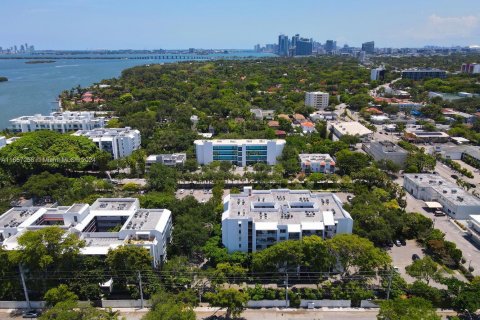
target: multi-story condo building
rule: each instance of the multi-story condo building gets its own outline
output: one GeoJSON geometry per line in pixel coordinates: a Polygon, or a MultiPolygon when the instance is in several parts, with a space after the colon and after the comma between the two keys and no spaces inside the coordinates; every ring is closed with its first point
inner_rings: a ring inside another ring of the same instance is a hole
{"type": "Polygon", "coordinates": [[[298,34],[296,34],[296,35],[292,37],[292,55],[297,56],[301,56],[312,55],[313,49],[313,40],[311,39],[303,38],[298,34]]]}
{"type": "Polygon", "coordinates": [[[288,36],[284,35],[279,35],[278,42],[278,55],[283,56],[288,56],[289,54],[289,40],[288,36]]]}
{"type": "Polygon", "coordinates": [[[322,238],[330,238],[337,234],[352,233],[353,221],[349,213],[343,209],[342,203],[334,193],[313,193],[307,190],[290,190],[286,189],[268,190],[254,190],[250,187],[245,187],[242,194],[230,194],[224,198],[224,211],[222,215],[222,242],[229,252],[239,251],[246,252],[255,252],[266,248],[278,242],[288,240],[298,240],[311,235],[316,235],[322,238]]]}
{"type": "Polygon", "coordinates": [[[124,245],[133,245],[145,248],[149,251],[155,267],[166,259],[167,247],[171,240],[172,226],[171,211],[164,209],[141,209],[137,198],[99,198],[92,205],[84,204],[74,204],[70,206],[62,206],[50,208],[44,207],[16,207],[12,208],[0,216],[0,243],[6,250],[14,250],[18,248],[18,237],[28,230],[37,230],[54,225],[59,227],[67,232],[77,234],[79,238],[85,241],[85,247],[81,249],[81,253],[87,255],[106,255],[109,250],[124,245]]]}
{"type": "Polygon", "coordinates": [[[151,165],[159,163],[168,166],[180,166],[184,165],[187,158],[187,157],[186,153],[176,153],[172,154],[165,154],[151,155],[147,157],[146,162],[146,170],[148,171],[151,166],[151,165]]]}
{"type": "Polygon", "coordinates": [[[141,144],[141,138],[139,130],[132,130],[129,126],[124,128],[112,128],[88,130],[79,130],[73,134],[77,136],[85,136],[94,142],[100,149],[110,153],[114,159],[125,157],[131,155],[133,151],[139,149],[141,144]]]}
{"type": "Polygon", "coordinates": [[[197,140],[194,142],[196,147],[196,156],[198,164],[207,164],[213,161],[227,161],[238,166],[246,166],[258,163],[265,163],[271,165],[275,165],[277,162],[277,158],[281,156],[286,141],[281,139],[274,140],[252,139],[227,139],[223,140],[197,140]]]}
{"type": "Polygon", "coordinates": [[[336,41],[332,40],[326,40],[326,42],[324,46],[325,50],[327,54],[333,54],[336,49],[336,41]]]}
{"type": "Polygon", "coordinates": [[[467,192],[463,189],[455,184],[446,180],[439,175],[433,174],[404,174],[404,187],[406,191],[419,200],[438,202],[443,206],[443,211],[453,218],[461,220],[466,220],[471,215],[478,214],[480,211],[480,199],[473,195],[467,192]]]}
{"type": "Polygon", "coordinates": [[[375,42],[373,41],[368,42],[362,43],[362,51],[363,51],[368,54],[374,54],[375,52],[375,42]]]}
{"type": "Polygon", "coordinates": [[[306,92],[305,97],[305,105],[307,106],[314,107],[318,109],[323,109],[329,106],[329,94],[325,92],[317,91],[315,92],[306,92]]]}
{"type": "Polygon", "coordinates": [[[463,73],[476,74],[480,73],[480,64],[476,63],[470,63],[472,64],[465,63],[463,65],[462,63],[461,72],[463,73]]]}
{"type": "Polygon", "coordinates": [[[402,73],[402,79],[421,80],[428,78],[445,78],[446,76],[446,71],[438,69],[432,68],[414,68],[412,69],[403,70],[402,73]]]}
{"type": "Polygon", "coordinates": [[[335,172],[335,163],[332,157],[328,154],[299,154],[300,161],[301,167],[302,172],[309,173],[324,173],[329,174],[335,172]]]}
{"type": "Polygon", "coordinates": [[[373,157],[375,161],[389,160],[400,166],[404,166],[408,153],[407,151],[395,144],[389,141],[372,141],[369,143],[363,144],[362,148],[365,152],[373,157]]]}
{"type": "Polygon", "coordinates": [[[95,117],[95,112],[74,112],[66,111],[64,112],[52,112],[49,116],[45,116],[38,114],[31,116],[23,116],[16,118],[10,120],[11,126],[11,130],[15,132],[30,132],[40,130],[50,130],[64,133],[69,131],[84,130],[90,130],[98,128],[103,128],[105,124],[105,117],[95,117]]]}
{"type": "Polygon", "coordinates": [[[375,68],[371,69],[371,80],[374,81],[376,80],[383,81],[385,77],[385,68],[383,67],[377,67],[379,68],[375,68]]]}

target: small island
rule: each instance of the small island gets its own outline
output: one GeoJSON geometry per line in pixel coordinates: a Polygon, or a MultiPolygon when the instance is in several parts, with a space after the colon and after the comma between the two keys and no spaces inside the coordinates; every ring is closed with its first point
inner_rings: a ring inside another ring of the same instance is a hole
{"type": "Polygon", "coordinates": [[[0,77],[0,82],[4,82],[8,81],[8,78],[6,77],[0,77]]]}
{"type": "Polygon", "coordinates": [[[24,62],[27,64],[36,64],[49,63],[53,63],[57,61],[54,60],[32,60],[24,62]]]}

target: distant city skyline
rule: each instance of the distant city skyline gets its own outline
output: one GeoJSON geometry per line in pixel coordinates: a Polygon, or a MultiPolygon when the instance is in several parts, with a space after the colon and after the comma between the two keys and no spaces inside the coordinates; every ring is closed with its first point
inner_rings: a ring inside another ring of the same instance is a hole
{"type": "Polygon", "coordinates": [[[182,0],[173,2],[148,0],[136,3],[125,0],[72,0],[68,1],[54,0],[2,0],[0,4],[0,19],[7,28],[0,29],[1,47],[10,47],[21,42],[34,43],[37,50],[53,49],[62,50],[129,49],[184,49],[188,48],[221,49],[252,49],[255,44],[277,43],[279,33],[291,36],[298,34],[322,43],[329,39],[336,41],[339,46],[346,44],[357,47],[368,41],[375,41],[375,47],[422,47],[427,45],[442,46],[467,46],[480,44],[480,0],[407,0],[387,3],[376,0],[327,0],[323,1],[299,0],[294,2],[283,0],[245,0],[236,2],[217,0],[198,1],[182,0]]]}

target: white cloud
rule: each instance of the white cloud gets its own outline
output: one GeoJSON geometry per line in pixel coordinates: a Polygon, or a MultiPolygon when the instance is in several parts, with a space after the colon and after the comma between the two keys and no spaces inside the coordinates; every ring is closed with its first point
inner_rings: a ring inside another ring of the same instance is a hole
{"type": "Polygon", "coordinates": [[[408,33],[415,39],[424,40],[451,40],[451,41],[463,39],[464,40],[480,35],[480,17],[475,15],[443,17],[435,14],[430,15],[425,23],[419,27],[414,29],[410,29],[408,33]]]}

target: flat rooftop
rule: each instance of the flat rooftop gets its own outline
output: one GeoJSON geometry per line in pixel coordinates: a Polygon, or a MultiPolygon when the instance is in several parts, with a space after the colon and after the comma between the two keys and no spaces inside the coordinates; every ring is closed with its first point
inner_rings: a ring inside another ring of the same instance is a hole
{"type": "Polygon", "coordinates": [[[340,132],[344,135],[357,135],[362,136],[372,134],[373,132],[369,129],[360,123],[355,121],[351,121],[349,122],[338,122],[333,124],[334,129],[340,132]]]}
{"type": "Polygon", "coordinates": [[[135,205],[138,200],[134,198],[99,198],[101,199],[97,199],[91,206],[90,209],[93,210],[106,210],[104,211],[110,210],[119,211],[124,210],[126,211],[132,209],[135,205]]]}
{"type": "Polygon", "coordinates": [[[273,141],[277,143],[278,144],[285,144],[286,142],[285,140],[281,139],[270,139],[272,140],[264,139],[215,139],[211,140],[195,140],[194,143],[197,144],[202,144],[205,142],[210,142],[215,145],[230,145],[257,144],[266,144],[271,141],[273,141]]]}
{"type": "Polygon", "coordinates": [[[299,154],[299,157],[302,162],[305,161],[331,161],[334,159],[328,154],[299,154]]]}
{"type": "Polygon", "coordinates": [[[168,216],[164,209],[140,209],[132,216],[130,220],[125,223],[124,229],[129,230],[129,229],[136,230],[155,230],[159,226],[159,230],[163,230],[168,220],[168,216]]]}
{"type": "Polygon", "coordinates": [[[442,197],[454,204],[459,205],[480,206],[480,199],[464,190],[464,189],[436,174],[405,174],[404,177],[414,182],[417,186],[426,188],[429,187],[433,189],[442,197]]]}
{"type": "Polygon", "coordinates": [[[10,227],[13,228],[18,226],[31,217],[43,207],[14,207],[9,210],[0,216],[0,228],[6,228],[10,227]]]}
{"type": "Polygon", "coordinates": [[[263,191],[253,190],[251,195],[245,194],[231,194],[228,215],[228,217],[239,219],[252,219],[255,223],[262,222],[276,222],[280,224],[299,224],[307,222],[324,222],[324,212],[331,212],[334,218],[350,218],[350,215],[342,207],[341,201],[332,193],[312,193],[307,190],[299,190],[277,189],[263,191]]]}

